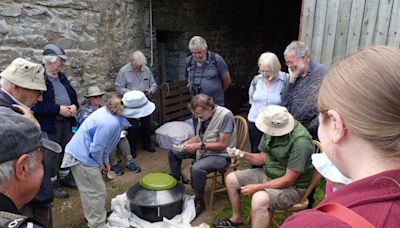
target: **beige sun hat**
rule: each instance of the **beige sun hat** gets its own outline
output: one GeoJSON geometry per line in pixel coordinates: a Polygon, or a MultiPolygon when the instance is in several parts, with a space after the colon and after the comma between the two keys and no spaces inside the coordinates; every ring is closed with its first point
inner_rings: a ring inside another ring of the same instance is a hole
{"type": "Polygon", "coordinates": [[[14,59],[12,62],[4,71],[0,73],[0,77],[1,77],[20,87],[28,89],[35,90],[46,91],[47,89],[45,82],[44,73],[44,68],[40,65],[21,58],[14,59]]]}
{"type": "Polygon", "coordinates": [[[285,135],[289,133],[293,130],[294,126],[294,119],[292,115],[288,111],[285,107],[272,105],[266,108],[263,112],[258,115],[255,124],[258,129],[263,132],[269,135],[274,136],[281,136],[285,135]]]}
{"type": "Polygon", "coordinates": [[[101,96],[105,94],[105,92],[104,92],[97,86],[90,86],[88,89],[87,94],[83,96],[85,96],[87,98],[92,97],[101,96]]]}

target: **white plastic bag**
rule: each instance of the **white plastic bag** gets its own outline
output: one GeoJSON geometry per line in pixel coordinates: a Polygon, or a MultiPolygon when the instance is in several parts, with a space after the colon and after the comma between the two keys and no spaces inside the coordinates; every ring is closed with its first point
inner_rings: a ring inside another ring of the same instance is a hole
{"type": "Polygon", "coordinates": [[[156,134],[156,140],[160,147],[164,149],[173,150],[173,144],[179,144],[193,137],[194,135],[194,131],[193,126],[188,123],[184,121],[171,121],[173,122],[168,122],[159,127],[155,132],[156,134]]]}

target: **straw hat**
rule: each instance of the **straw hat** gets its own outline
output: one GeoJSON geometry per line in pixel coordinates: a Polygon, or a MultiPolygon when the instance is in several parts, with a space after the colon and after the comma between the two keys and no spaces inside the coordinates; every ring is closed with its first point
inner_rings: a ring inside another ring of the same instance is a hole
{"type": "Polygon", "coordinates": [[[136,91],[130,91],[125,93],[122,99],[122,100],[124,107],[123,112],[122,110],[122,115],[128,118],[139,118],[147,116],[151,114],[155,109],[155,105],[153,102],[149,101],[145,95],[142,91],[134,90],[136,91]]]}
{"type": "Polygon", "coordinates": [[[255,123],[257,128],[261,131],[269,135],[274,136],[281,136],[285,135],[289,133],[293,130],[294,126],[294,119],[292,115],[288,111],[285,107],[272,105],[266,108],[263,112],[258,115],[255,123]]]}
{"type": "Polygon", "coordinates": [[[90,86],[88,89],[87,94],[83,96],[85,96],[87,98],[92,97],[101,96],[105,94],[98,86],[90,86]]]}

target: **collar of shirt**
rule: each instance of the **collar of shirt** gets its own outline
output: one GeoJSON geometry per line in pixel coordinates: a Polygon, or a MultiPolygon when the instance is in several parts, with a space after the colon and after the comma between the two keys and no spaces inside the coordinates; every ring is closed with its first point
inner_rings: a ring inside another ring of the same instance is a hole
{"type": "MultiPolygon", "coordinates": [[[[129,66],[128,70],[131,72],[136,72],[138,71],[134,71],[133,68],[132,63],[130,63],[129,66]]],[[[142,64],[140,71],[140,72],[144,72],[143,66],[142,64]]]]}
{"type": "Polygon", "coordinates": [[[1,193],[0,194],[0,211],[4,211],[16,214],[21,214],[14,203],[10,198],[5,195],[1,193]]]}

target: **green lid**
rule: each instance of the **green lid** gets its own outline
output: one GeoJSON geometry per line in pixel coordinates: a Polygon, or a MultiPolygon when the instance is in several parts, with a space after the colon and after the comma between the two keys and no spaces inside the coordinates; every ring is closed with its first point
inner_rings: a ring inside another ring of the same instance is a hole
{"type": "Polygon", "coordinates": [[[139,182],[141,186],[147,189],[152,190],[165,190],[170,189],[176,186],[177,182],[176,179],[169,175],[164,173],[151,173],[142,177],[139,182]]]}

